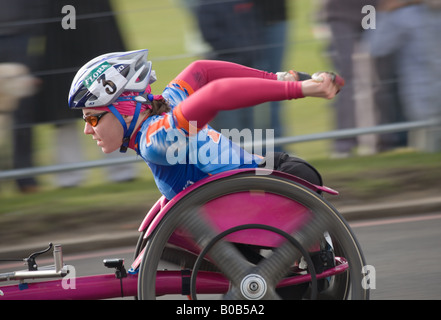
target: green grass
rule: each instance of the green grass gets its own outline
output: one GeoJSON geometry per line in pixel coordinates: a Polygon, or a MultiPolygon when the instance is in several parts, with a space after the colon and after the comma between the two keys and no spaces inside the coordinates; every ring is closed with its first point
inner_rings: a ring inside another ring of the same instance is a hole
{"type": "Polygon", "coordinates": [[[364,201],[371,199],[385,199],[392,197],[405,199],[408,197],[413,197],[424,194],[436,195],[440,185],[441,177],[441,152],[429,153],[417,152],[407,149],[406,149],[369,156],[348,158],[349,159],[319,159],[312,162],[323,175],[325,184],[340,190],[342,195],[346,200],[353,201],[359,200],[364,201]]]}
{"type": "Polygon", "coordinates": [[[125,208],[144,206],[147,210],[152,203],[157,200],[160,196],[159,192],[151,179],[140,179],[135,181],[122,183],[112,183],[99,186],[95,185],[84,186],[80,188],[49,189],[36,193],[28,194],[24,196],[20,194],[16,194],[5,197],[1,197],[0,215],[9,215],[46,214],[69,214],[87,212],[95,212],[101,210],[121,210],[125,208]]]}

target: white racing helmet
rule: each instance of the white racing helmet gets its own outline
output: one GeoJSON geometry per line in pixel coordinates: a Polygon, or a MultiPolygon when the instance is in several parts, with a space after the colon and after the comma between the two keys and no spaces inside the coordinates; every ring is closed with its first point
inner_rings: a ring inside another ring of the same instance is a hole
{"type": "Polygon", "coordinates": [[[97,57],[87,63],[79,70],[74,78],[69,92],[68,101],[69,108],[81,108],[107,106],[111,104],[125,91],[131,91],[142,92],[146,89],[148,85],[156,81],[155,73],[152,69],[152,62],[147,60],[148,49],[134,51],[109,53],[97,57]]]}

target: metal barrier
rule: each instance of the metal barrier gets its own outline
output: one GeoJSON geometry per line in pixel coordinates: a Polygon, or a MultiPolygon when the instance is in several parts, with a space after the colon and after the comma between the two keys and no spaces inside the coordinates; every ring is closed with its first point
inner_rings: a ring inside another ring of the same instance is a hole
{"type": "MultiPolygon", "coordinates": [[[[438,119],[432,119],[430,120],[409,122],[381,125],[369,127],[357,128],[331,131],[320,133],[311,134],[287,137],[275,138],[273,141],[274,146],[314,141],[319,140],[346,138],[369,134],[379,134],[409,131],[417,129],[424,129],[441,127],[441,121],[438,119]]],[[[47,166],[17,169],[0,172],[0,180],[13,179],[60,172],[70,171],[122,164],[131,163],[142,161],[142,159],[136,156],[128,156],[125,158],[111,159],[107,159],[66,164],[62,164],[47,166]]],[[[250,145],[244,145],[244,147],[250,147],[250,145]]]]}

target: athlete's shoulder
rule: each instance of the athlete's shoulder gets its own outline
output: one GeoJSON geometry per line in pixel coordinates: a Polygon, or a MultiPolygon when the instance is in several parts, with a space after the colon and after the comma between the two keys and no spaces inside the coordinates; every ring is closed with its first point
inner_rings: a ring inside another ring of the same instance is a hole
{"type": "Polygon", "coordinates": [[[143,124],[141,130],[141,135],[138,148],[139,148],[139,152],[143,159],[149,162],[162,165],[170,165],[169,161],[167,161],[167,153],[172,145],[174,145],[182,139],[176,139],[176,136],[185,136],[176,127],[172,112],[170,112],[165,114],[152,116],[147,119],[143,124]]]}
{"type": "Polygon", "coordinates": [[[176,107],[179,103],[183,101],[195,92],[190,85],[183,80],[177,79],[173,79],[167,86],[163,91],[162,95],[169,103],[172,108],[176,107]]]}
{"type": "Polygon", "coordinates": [[[194,89],[185,81],[181,79],[174,79],[169,83],[167,87],[169,87],[177,89],[183,92],[187,97],[192,94],[194,93],[194,89]]]}

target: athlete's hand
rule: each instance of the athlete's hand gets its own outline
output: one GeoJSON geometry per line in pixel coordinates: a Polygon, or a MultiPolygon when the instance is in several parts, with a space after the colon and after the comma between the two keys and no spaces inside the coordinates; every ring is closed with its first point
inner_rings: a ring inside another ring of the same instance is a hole
{"type": "Polygon", "coordinates": [[[307,73],[290,70],[291,71],[283,72],[278,72],[276,73],[277,77],[277,80],[282,81],[303,81],[309,79],[311,79],[311,75],[307,74],[307,73]]]}
{"type": "Polygon", "coordinates": [[[278,82],[279,81],[299,81],[299,78],[297,72],[290,70],[292,71],[282,72],[278,72],[276,73],[278,82]]]}
{"type": "Polygon", "coordinates": [[[304,96],[325,98],[326,99],[332,99],[341,89],[344,85],[344,79],[333,73],[323,72],[321,73],[317,73],[312,76],[312,79],[308,80],[302,81],[302,91],[304,96]]]}

